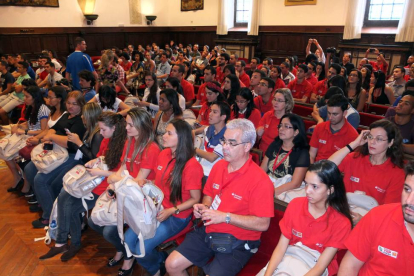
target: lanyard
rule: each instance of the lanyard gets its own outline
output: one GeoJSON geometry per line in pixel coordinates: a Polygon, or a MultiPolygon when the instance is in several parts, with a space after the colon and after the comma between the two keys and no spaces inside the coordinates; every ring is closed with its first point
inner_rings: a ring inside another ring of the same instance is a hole
{"type": "Polygon", "coordinates": [[[276,163],[277,160],[279,156],[280,152],[282,148],[282,146],[281,146],[276,157],[275,156],[275,161],[273,167],[273,172],[284,162],[291,153],[292,151],[292,149],[288,152],[280,162],[276,163]]]}

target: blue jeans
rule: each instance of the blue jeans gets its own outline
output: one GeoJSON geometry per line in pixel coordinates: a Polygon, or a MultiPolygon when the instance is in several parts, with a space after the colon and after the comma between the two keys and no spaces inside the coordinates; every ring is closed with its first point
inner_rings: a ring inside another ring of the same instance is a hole
{"type": "MultiPolygon", "coordinates": [[[[86,211],[84,207],[80,198],[76,198],[72,196],[64,190],[62,190],[58,197],[58,205],[57,230],[56,243],[64,244],[67,243],[68,234],[71,233],[71,244],[75,246],[81,246],[81,225],[80,214],[86,211]]],[[[85,200],[88,210],[93,208],[99,196],[94,194],[94,200],[85,200]]]]}
{"type": "Polygon", "coordinates": [[[74,160],[75,154],[69,154],[68,160],[48,174],[39,173],[35,165],[31,161],[24,169],[26,177],[28,181],[33,189],[37,199],[43,210],[42,219],[49,219],[53,205],[55,200],[59,194],[63,186],[62,180],[65,174],[76,165],[82,163],[82,160],[74,160]]]}
{"type": "Polygon", "coordinates": [[[104,237],[104,239],[116,247],[117,252],[122,252],[126,259],[126,251],[124,246],[121,242],[116,225],[112,226],[101,226],[97,225],[92,221],[91,217],[89,217],[88,222],[89,226],[94,230],[104,237]]]}
{"type": "MultiPolygon", "coordinates": [[[[160,267],[160,265],[164,260],[165,257],[163,253],[156,250],[156,247],[168,239],[179,233],[181,231],[187,226],[191,219],[192,215],[184,219],[178,218],[171,216],[166,220],[161,223],[157,229],[154,237],[150,239],[145,240],[145,256],[142,258],[136,258],[138,263],[151,275],[156,274],[160,267]]],[[[140,242],[137,235],[131,230],[133,229],[128,229],[125,234],[125,241],[132,253],[136,255],[140,254],[139,243],[140,242]]]]}

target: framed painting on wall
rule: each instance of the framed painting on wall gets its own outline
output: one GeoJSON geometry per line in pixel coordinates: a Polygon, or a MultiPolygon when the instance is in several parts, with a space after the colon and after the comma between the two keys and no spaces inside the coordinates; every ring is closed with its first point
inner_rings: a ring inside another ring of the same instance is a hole
{"type": "Polygon", "coordinates": [[[315,5],[317,4],[317,0],[285,0],[285,6],[303,5],[315,5]]]}
{"type": "Polygon", "coordinates": [[[59,0],[0,0],[0,6],[24,6],[43,7],[59,7],[59,0]]]}
{"type": "Polygon", "coordinates": [[[190,11],[203,10],[204,8],[204,0],[181,0],[181,11],[190,11]]]}

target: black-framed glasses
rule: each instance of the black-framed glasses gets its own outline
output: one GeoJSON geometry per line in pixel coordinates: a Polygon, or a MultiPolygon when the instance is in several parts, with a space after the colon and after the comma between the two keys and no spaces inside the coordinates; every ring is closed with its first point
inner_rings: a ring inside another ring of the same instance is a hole
{"type": "Polygon", "coordinates": [[[249,143],[247,142],[236,143],[236,141],[228,141],[224,138],[220,138],[219,140],[221,145],[223,146],[227,144],[228,145],[232,147],[235,147],[242,144],[249,143]]]}

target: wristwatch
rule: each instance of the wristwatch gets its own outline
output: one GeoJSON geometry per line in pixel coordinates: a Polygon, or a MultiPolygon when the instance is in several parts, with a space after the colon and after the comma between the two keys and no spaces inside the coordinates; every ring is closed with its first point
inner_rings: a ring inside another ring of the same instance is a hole
{"type": "Polygon", "coordinates": [[[173,207],[177,210],[175,210],[175,214],[177,215],[181,212],[180,211],[176,206],[173,207]]]}
{"type": "Polygon", "coordinates": [[[227,213],[226,216],[225,220],[226,224],[229,224],[231,220],[230,213],[227,213]]]}

